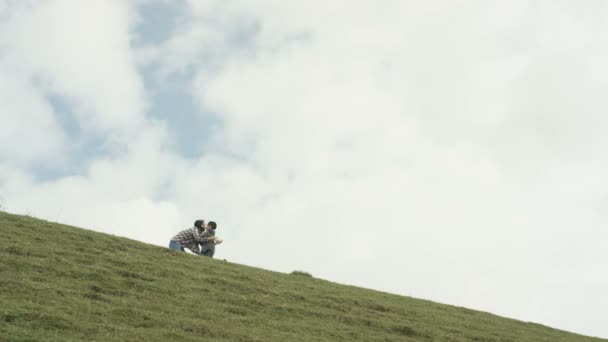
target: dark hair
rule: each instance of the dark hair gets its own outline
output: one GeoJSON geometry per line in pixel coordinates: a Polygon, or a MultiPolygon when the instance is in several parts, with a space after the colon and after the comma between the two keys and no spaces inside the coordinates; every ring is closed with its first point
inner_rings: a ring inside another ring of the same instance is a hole
{"type": "Polygon", "coordinates": [[[204,224],[204,220],[197,220],[194,222],[194,226],[198,228],[202,228],[200,227],[204,224]]]}
{"type": "Polygon", "coordinates": [[[210,225],[211,229],[215,230],[217,227],[217,226],[216,222],[212,221],[209,221],[208,224],[209,227],[210,225]]]}

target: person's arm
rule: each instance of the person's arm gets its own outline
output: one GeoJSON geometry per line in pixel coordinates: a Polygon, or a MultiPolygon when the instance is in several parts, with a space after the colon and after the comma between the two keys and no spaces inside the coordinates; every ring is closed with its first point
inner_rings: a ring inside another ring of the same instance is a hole
{"type": "MultiPolygon", "coordinates": [[[[221,244],[224,241],[219,238],[220,237],[215,236],[215,231],[206,229],[203,234],[206,237],[212,237],[213,239],[211,242],[215,245],[221,244]]],[[[202,248],[201,249],[202,251],[202,248]]]]}

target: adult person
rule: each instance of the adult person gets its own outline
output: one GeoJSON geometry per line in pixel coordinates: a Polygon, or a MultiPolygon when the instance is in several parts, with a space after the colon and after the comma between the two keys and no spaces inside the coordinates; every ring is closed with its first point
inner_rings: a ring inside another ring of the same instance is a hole
{"type": "Polygon", "coordinates": [[[213,236],[205,235],[205,227],[204,220],[198,220],[194,221],[194,227],[182,231],[175,235],[171,240],[168,247],[177,251],[184,252],[184,248],[187,248],[196,254],[200,254],[199,244],[203,244],[213,242],[217,239],[213,236]]]}
{"type": "MultiPolygon", "coordinates": [[[[215,240],[206,242],[200,244],[201,255],[206,256],[213,258],[216,244],[221,244],[222,240],[217,238],[215,240]]],[[[217,222],[211,221],[207,223],[205,231],[203,235],[206,237],[215,237],[215,232],[217,228],[217,222]]]]}

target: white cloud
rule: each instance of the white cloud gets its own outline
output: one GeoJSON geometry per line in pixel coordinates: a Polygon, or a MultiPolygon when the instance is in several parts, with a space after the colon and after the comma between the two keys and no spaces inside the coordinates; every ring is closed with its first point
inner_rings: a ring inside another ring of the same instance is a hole
{"type": "Polygon", "coordinates": [[[61,154],[66,146],[67,142],[62,130],[55,118],[52,107],[43,99],[32,85],[26,83],[18,77],[13,77],[5,64],[0,61],[0,120],[2,124],[0,131],[0,163],[25,164],[33,162],[40,163],[52,161],[56,162],[62,158],[61,154]]]}
{"type": "Polygon", "coordinates": [[[90,165],[86,174],[66,177],[56,181],[40,183],[23,176],[11,169],[0,169],[0,188],[10,210],[20,209],[39,217],[128,237],[159,245],[165,245],[167,238],[173,235],[178,227],[184,227],[190,224],[176,204],[166,200],[167,185],[173,180],[174,168],[180,169],[180,161],[163,150],[160,142],[165,134],[162,127],[151,126],[143,130],[131,143],[128,150],[117,157],[97,160],[90,165]]]}
{"type": "Polygon", "coordinates": [[[23,77],[30,82],[37,82],[45,93],[59,94],[67,99],[73,112],[82,126],[92,132],[100,130],[104,133],[119,135],[142,124],[145,105],[143,85],[134,67],[130,46],[129,30],[133,15],[129,3],[120,1],[95,1],[56,0],[12,3],[10,14],[3,24],[0,38],[5,50],[3,58],[7,66],[21,71],[23,77]]]}

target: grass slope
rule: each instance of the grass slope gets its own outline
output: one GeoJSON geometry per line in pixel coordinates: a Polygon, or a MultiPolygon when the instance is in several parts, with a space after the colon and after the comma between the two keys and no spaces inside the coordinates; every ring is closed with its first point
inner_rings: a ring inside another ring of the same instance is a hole
{"type": "Polygon", "coordinates": [[[181,253],[131,240],[16,215],[0,213],[0,341],[206,341],[510,341],[601,341],[534,324],[508,319],[477,311],[337,284],[299,274],[292,275],[273,272],[181,253]]]}

